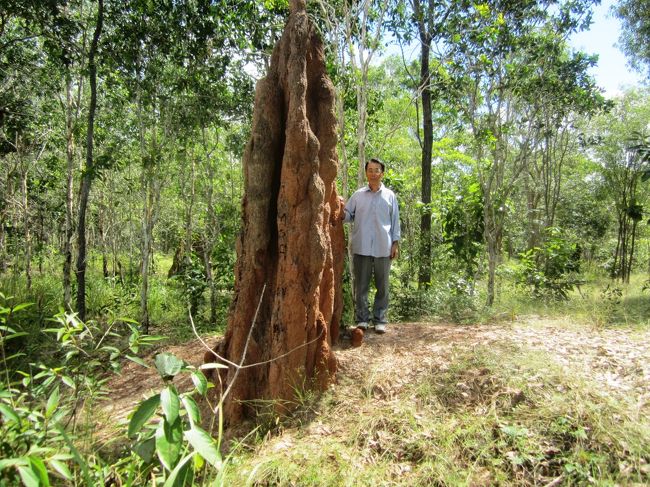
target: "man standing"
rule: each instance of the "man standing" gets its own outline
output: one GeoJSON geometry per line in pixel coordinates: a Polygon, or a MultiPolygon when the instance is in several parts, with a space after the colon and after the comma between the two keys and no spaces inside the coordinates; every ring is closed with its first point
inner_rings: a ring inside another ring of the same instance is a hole
{"type": "Polygon", "coordinates": [[[386,165],[378,159],[374,158],[364,164],[368,185],[357,190],[347,202],[342,216],[345,223],[354,222],[351,234],[351,245],[353,256],[353,261],[355,296],[355,320],[357,327],[367,330],[371,318],[368,303],[369,284],[374,273],[376,292],[374,300],[372,321],[375,323],[375,333],[384,333],[386,329],[389,297],[389,273],[392,259],[398,256],[398,243],[400,239],[400,225],[398,205],[396,195],[382,183],[386,165]]]}

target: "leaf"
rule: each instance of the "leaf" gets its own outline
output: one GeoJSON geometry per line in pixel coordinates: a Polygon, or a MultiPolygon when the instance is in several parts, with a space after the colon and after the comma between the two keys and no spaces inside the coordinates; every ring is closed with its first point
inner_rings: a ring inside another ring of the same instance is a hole
{"type": "Polygon", "coordinates": [[[60,397],[60,391],[58,385],[57,385],[52,392],[49,397],[47,401],[45,413],[45,418],[49,418],[59,405],[60,397]]]}
{"type": "Polygon", "coordinates": [[[16,353],[6,357],[4,361],[7,362],[20,357],[26,356],[26,354],[21,352],[18,352],[16,353]]]}
{"type": "Polygon", "coordinates": [[[16,458],[4,459],[0,460],[0,471],[1,471],[7,468],[12,468],[22,466],[27,466],[29,463],[27,459],[23,457],[18,457],[20,458],[16,458]]]}
{"type": "Polygon", "coordinates": [[[133,448],[133,451],[146,463],[150,463],[154,457],[155,449],[155,439],[153,436],[137,443],[133,448]]]}
{"type": "Polygon", "coordinates": [[[166,420],[162,420],[159,424],[155,434],[155,441],[156,451],[161,462],[167,470],[172,470],[176,464],[180,455],[182,444],[182,422],[178,416],[173,424],[168,423],[166,420]]]}
{"type": "Polygon", "coordinates": [[[191,375],[192,380],[196,389],[201,395],[205,395],[207,391],[207,380],[203,373],[199,371],[193,371],[191,375]]]}
{"type": "Polygon", "coordinates": [[[226,369],[229,367],[225,365],[218,363],[205,363],[200,366],[199,369],[203,370],[214,369],[226,369]]]}
{"type": "MultiPolygon", "coordinates": [[[[200,470],[204,467],[205,463],[205,461],[201,455],[196,454],[194,457],[193,466],[195,471],[199,471],[200,470]]],[[[216,484],[214,485],[218,485],[220,484],[216,484]]]]}
{"type": "Polygon", "coordinates": [[[141,358],[135,356],[125,355],[125,357],[135,363],[147,368],[150,368],[150,366],[144,362],[141,358]]]}
{"type": "Polygon", "coordinates": [[[182,487],[187,484],[186,481],[187,472],[188,474],[189,461],[196,453],[190,453],[181,459],[169,476],[162,487],[182,487]]]}
{"type": "Polygon", "coordinates": [[[32,470],[38,478],[39,482],[38,486],[49,487],[50,485],[49,478],[45,464],[41,458],[34,456],[29,456],[30,464],[32,470]]]}
{"type": "Polygon", "coordinates": [[[48,460],[49,465],[62,477],[67,480],[72,480],[72,475],[66,463],[60,460],[54,458],[48,460]]]}
{"type": "Polygon", "coordinates": [[[63,375],[61,378],[62,382],[74,390],[76,387],[73,379],[68,376],[63,375]]]}
{"type": "Polygon", "coordinates": [[[29,307],[33,305],[35,303],[21,303],[12,308],[11,311],[13,313],[29,307]]]}
{"type": "Polygon", "coordinates": [[[19,337],[28,335],[28,333],[26,332],[16,332],[5,336],[4,339],[6,341],[11,340],[9,339],[17,338],[19,337]]]}
{"type": "Polygon", "coordinates": [[[180,401],[176,389],[171,385],[162,390],[160,397],[162,409],[166,419],[169,424],[173,424],[176,420],[178,418],[180,406],[180,401]]]}
{"type": "Polygon", "coordinates": [[[184,365],[183,361],[179,359],[171,353],[163,352],[164,353],[157,354],[154,361],[156,368],[163,379],[168,380],[172,378],[179,373],[184,365]]]}
{"type": "Polygon", "coordinates": [[[0,404],[0,413],[8,420],[15,421],[16,423],[20,423],[20,419],[14,409],[9,406],[4,404],[0,404]]]}
{"type": "Polygon", "coordinates": [[[140,404],[134,413],[129,423],[128,430],[128,436],[133,439],[135,436],[153,415],[160,404],[160,395],[157,394],[140,403],[140,404]]]}
{"type": "Polygon", "coordinates": [[[17,468],[21,478],[21,479],[25,487],[39,487],[40,485],[38,477],[34,471],[29,467],[21,466],[17,468]]]}
{"type": "Polygon", "coordinates": [[[184,394],[181,398],[185,409],[187,411],[188,417],[192,426],[200,422],[200,412],[199,408],[197,404],[192,397],[184,394]]]}
{"type": "Polygon", "coordinates": [[[219,470],[222,465],[222,461],[220,453],[213,438],[204,430],[194,424],[191,429],[184,432],[185,437],[192,446],[205,460],[219,470]]]}

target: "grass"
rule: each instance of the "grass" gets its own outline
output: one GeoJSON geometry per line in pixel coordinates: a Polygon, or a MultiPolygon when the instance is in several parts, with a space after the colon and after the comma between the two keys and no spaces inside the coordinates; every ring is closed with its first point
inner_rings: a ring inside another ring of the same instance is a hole
{"type": "Polygon", "coordinates": [[[478,316],[477,321],[486,321],[495,316],[509,318],[524,315],[536,315],[552,317],[570,317],[571,321],[581,325],[594,326],[598,328],[627,326],[644,329],[650,326],[650,291],[643,288],[649,277],[644,274],[634,274],[629,284],[613,281],[599,274],[588,273],[584,284],[570,292],[568,300],[564,301],[549,299],[531,299],[519,287],[508,281],[501,282],[499,297],[493,308],[478,316]]]}
{"type": "MultiPolygon", "coordinates": [[[[549,362],[547,355],[512,347],[491,347],[460,350],[448,368],[431,367],[420,372],[392,394],[385,395],[386,377],[379,377],[375,371],[362,375],[362,384],[351,381],[336,388],[314,405],[312,422],[298,427],[278,428],[274,434],[261,436],[228,466],[225,485],[277,486],[356,485],[454,485],[644,485],[650,482],[650,418],[634,414],[634,407],[598,393],[594,384],[549,362]]],[[[290,418],[282,423],[291,425],[290,418]]]]}

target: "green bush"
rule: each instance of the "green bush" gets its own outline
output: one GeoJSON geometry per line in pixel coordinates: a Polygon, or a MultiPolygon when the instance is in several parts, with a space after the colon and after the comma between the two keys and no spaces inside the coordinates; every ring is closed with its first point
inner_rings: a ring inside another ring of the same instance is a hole
{"type": "Polygon", "coordinates": [[[106,394],[107,371],[119,369],[121,361],[126,358],[141,362],[135,355],[143,345],[149,345],[160,338],[141,335],[136,324],[132,320],[112,318],[101,326],[91,321],[83,323],[73,314],[60,312],[51,319],[52,326],[43,330],[55,343],[47,359],[29,363],[23,368],[25,356],[23,352],[9,353],[11,342],[30,335],[21,329],[15,315],[31,308],[31,303],[11,304],[14,300],[0,293],[0,402],[0,485],[6,485],[49,486],[51,478],[69,485],[88,485],[103,484],[105,462],[96,455],[83,455],[76,447],[76,425],[80,418],[91,418],[94,404],[106,394]]]}
{"type": "Polygon", "coordinates": [[[580,269],[580,254],[578,244],[564,238],[561,234],[561,230],[556,228],[549,228],[546,233],[546,237],[543,244],[520,254],[522,267],[518,282],[528,288],[533,297],[539,297],[566,300],[570,291],[583,282],[579,275],[580,269]]]}

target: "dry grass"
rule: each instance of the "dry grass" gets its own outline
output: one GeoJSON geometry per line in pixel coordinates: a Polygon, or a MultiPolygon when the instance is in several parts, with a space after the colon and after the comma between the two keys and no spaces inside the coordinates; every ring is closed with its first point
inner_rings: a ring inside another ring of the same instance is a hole
{"type": "Polygon", "coordinates": [[[226,485],[284,486],[335,485],[455,485],[644,485],[650,482],[650,334],[631,330],[599,330],[563,326],[562,322],[529,319],[507,324],[463,327],[417,323],[394,325],[384,337],[368,333],[362,348],[342,348],[336,352],[340,362],[339,383],[319,399],[305,393],[295,416],[266,423],[274,426],[238,446],[227,469],[226,485]]]}

